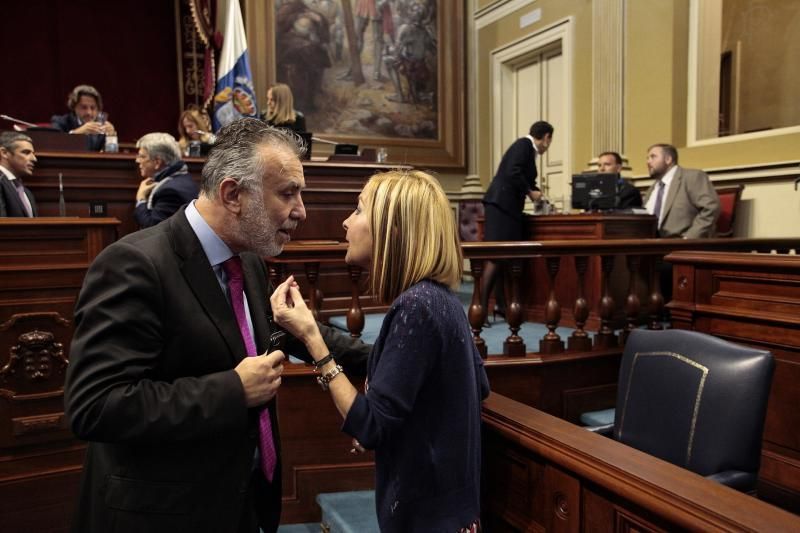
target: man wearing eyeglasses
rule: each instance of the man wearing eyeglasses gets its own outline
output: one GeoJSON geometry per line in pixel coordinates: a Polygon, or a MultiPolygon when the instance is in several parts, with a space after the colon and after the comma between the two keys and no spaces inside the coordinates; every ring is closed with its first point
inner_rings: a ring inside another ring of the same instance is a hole
{"type": "Polygon", "coordinates": [[[198,197],[199,190],[188,171],[187,165],[181,158],[180,146],[171,134],[155,132],[145,135],[137,142],[138,152],[136,159],[142,179],[136,194],[136,203],[134,215],[140,227],[145,228],[159,223],[174,214],[181,207],[198,197]]]}

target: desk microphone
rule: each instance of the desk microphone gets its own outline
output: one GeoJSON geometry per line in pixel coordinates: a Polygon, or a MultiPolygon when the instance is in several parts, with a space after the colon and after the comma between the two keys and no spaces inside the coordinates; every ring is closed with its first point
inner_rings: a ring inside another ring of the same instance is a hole
{"type": "Polygon", "coordinates": [[[312,141],[331,145],[338,145],[339,143],[337,142],[321,138],[315,137],[316,136],[312,137],[312,141]]]}
{"type": "Polygon", "coordinates": [[[63,193],[63,186],[62,173],[58,173],[59,183],[59,216],[63,217],[67,216],[66,215],[65,201],[63,193]]]}
{"type": "Polygon", "coordinates": [[[21,120],[4,114],[0,114],[0,118],[9,121],[29,127],[34,127],[38,126],[36,124],[21,120]]]}

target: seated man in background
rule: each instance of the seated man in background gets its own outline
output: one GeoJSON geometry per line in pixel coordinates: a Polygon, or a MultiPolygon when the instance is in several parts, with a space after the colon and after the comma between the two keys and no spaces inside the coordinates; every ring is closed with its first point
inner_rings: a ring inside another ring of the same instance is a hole
{"type": "Polygon", "coordinates": [[[0,217],[34,217],[38,215],[34,198],[30,190],[24,186],[22,179],[32,175],[35,164],[37,160],[31,138],[23,133],[9,131],[0,134],[0,217]]]}
{"type": "Polygon", "coordinates": [[[622,157],[616,152],[603,152],[598,157],[598,172],[606,174],[616,174],[620,177],[617,182],[617,199],[615,208],[620,209],[627,209],[635,207],[642,207],[642,198],[640,192],[627,180],[621,177],[622,166],[623,162],[622,157]]]}
{"type": "Polygon", "coordinates": [[[175,138],[166,133],[149,133],[136,142],[139,149],[136,159],[142,179],[136,194],[136,205],[134,215],[141,228],[153,226],[171,216],[182,206],[197,198],[199,189],[188,172],[188,168],[181,158],[181,150],[175,138]]]}
{"type": "Polygon", "coordinates": [[[101,94],[91,85],[77,85],[68,96],[67,105],[69,113],[62,115],[55,115],[50,118],[53,127],[68,133],[89,135],[88,146],[90,150],[99,151],[104,147],[106,134],[116,134],[116,130],[112,123],[106,120],[107,116],[102,110],[103,106],[101,94]]]}
{"type": "Polygon", "coordinates": [[[678,167],[678,153],[674,146],[666,144],[655,144],[648,149],[647,164],[650,175],[655,181],[646,194],[645,204],[647,211],[658,218],[658,236],[663,237],[694,238],[705,238],[714,237],[716,223],[720,210],[719,198],[707,174],[701,170],[678,167]]]}

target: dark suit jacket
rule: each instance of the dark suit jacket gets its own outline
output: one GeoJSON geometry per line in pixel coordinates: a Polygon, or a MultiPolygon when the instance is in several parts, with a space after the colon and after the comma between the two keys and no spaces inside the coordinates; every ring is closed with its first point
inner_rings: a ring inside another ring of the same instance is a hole
{"type": "MultiPolygon", "coordinates": [[[[51,123],[53,127],[58,129],[63,132],[68,133],[81,125],[76,115],[72,112],[62,115],[53,115],[51,118],[51,123]]],[[[105,145],[105,135],[101,134],[87,134],[87,149],[91,151],[101,151],[105,145]]]]}
{"type": "MultiPolygon", "coordinates": [[[[0,217],[28,217],[27,213],[14,185],[5,174],[0,173],[0,217]]],[[[33,216],[38,216],[35,200],[31,192],[27,187],[23,187],[26,195],[31,205],[33,216]]]]}
{"type": "Polygon", "coordinates": [[[540,190],[536,186],[537,169],[535,163],[536,151],[530,138],[524,137],[515,141],[504,154],[497,171],[483,199],[483,204],[493,204],[510,216],[521,220],[526,196],[530,190],[540,190]]]}
{"type": "MultiPolygon", "coordinates": [[[[280,513],[280,462],[271,486],[253,463],[257,442],[257,409],[247,409],[241,382],[233,369],[247,354],[234,313],[183,210],[160,225],[128,235],[105,249],[90,266],[76,305],[75,329],[65,387],[66,412],[76,436],[89,442],[73,527],[75,532],[147,531],[151,533],[183,531],[202,532],[236,531],[241,518],[254,516],[249,509],[256,502],[260,525],[266,533],[276,530],[280,513]]],[[[242,253],[244,280],[254,331],[254,339],[260,353],[267,349],[270,335],[268,296],[271,292],[264,263],[254,254],[242,253]]],[[[365,365],[367,346],[322,327],[326,343],[345,365],[365,365]]],[[[280,443],[274,400],[268,403],[279,457],[280,443]]],[[[298,353],[297,340],[286,351],[298,353]]]]}
{"type": "Polygon", "coordinates": [[[535,160],[536,151],[530,138],[524,137],[515,141],[504,154],[497,171],[483,199],[485,210],[484,238],[488,240],[511,241],[523,240],[527,238],[527,232],[523,214],[525,199],[529,191],[538,189],[535,182],[537,175],[535,160]]]}
{"type": "Polygon", "coordinates": [[[628,181],[622,178],[619,178],[617,186],[617,209],[626,209],[643,206],[642,196],[639,190],[628,181]]]}
{"type": "MultiPolygon", "coordinates": [[[[678,166],[666,196],[663,200],[662,210],[664,214],[662,223],[659,229],[659,236],[666,237],[705,238],[714,237],[717,219],[719,215],[720,205],[719,198],[707,174],[700,170],[683,168],[678,166]]],[[[645,204],[656,187],[655,182],[646,193],[645,204]]]]}
{"type": "Polygon", "coordinates": [[[177,161],[157,174],[154,178],[157,184],[151,193],[151,201],[140,203],[135,207],[134,215],[140,227],[145,228],[155,225],[173,215],[181,207],[197,197],[199,192],[199,188],[190,175],[184,161],[177,161]]]}

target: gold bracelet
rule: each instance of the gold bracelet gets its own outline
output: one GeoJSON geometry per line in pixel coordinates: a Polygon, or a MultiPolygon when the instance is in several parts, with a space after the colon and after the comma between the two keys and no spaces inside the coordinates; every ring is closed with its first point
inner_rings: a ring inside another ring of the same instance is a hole
{"type": "Polygon", "coordinates": [[[338,375],[343,372],[342,366],[336,365],[333,369],[323,375],[319,376],[316,378],[323,391],[328,391],[330,382],[338,375]]]}

